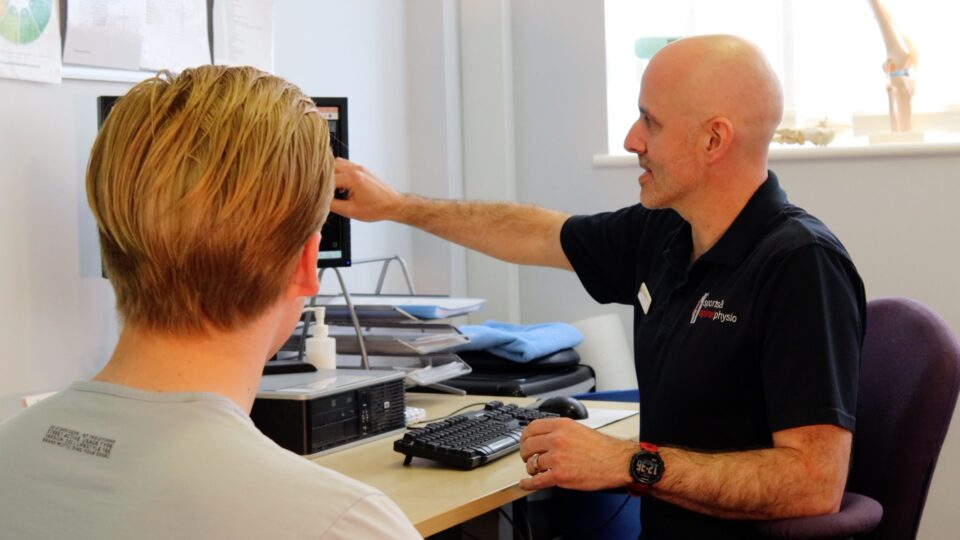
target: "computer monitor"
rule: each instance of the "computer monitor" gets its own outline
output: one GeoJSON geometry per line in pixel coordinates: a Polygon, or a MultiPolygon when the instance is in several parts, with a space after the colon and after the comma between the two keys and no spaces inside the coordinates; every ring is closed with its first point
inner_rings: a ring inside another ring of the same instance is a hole
{"type": "MultiPolygon", "coordinates": [[[[318,263],[318,267],[346,267],[352,265],[350,233],[350,220],[337,214],[331,212],[321,231],[321,240],[318,263]]],[[[331,149],[334,156],[349,159],[348,134],[348,118],[347,97],[313,97],[312,99],[323,117],[327,119],[331,138],[331,149]]],[[[345,192],[338,190],[334,195],[338,198],[346,198],[345,192]]]]}
{"type": "MultiPolygon", "coordinates": [[[[318,267],[346,267],[352,264],[350,233],[350,220],[337,214],[330,213],[322,228],[318,263],[318,267]]],[[[313,97],[312,100],[328,123],[331,140],[331,150],[335,157],[349,158],[347,97],[313,97]]],[[[98,109],[98,126],[102,126],[119,96],[99,96],[97,101],[98,109]]],[[[334,195],[338,198],[345,198],[345,192],[339,191],[334,195]]]]}

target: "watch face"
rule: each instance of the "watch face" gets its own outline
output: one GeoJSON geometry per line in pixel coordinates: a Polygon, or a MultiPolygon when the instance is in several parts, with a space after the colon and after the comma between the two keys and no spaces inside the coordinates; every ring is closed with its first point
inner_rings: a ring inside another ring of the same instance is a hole
{"type": "Polygon", "coordinates": [[[635,482],[643,484],[651,485],[660,480],[663,474],[664,466],[663,461],[657,453],[642,451],[633,456],[631,464],[631,474],[635,482]]]}

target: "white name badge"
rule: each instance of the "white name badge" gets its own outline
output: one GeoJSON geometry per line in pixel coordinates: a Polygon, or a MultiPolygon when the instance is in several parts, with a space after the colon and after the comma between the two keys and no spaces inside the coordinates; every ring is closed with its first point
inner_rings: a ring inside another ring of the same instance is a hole
{"type": "Polygon", "coordinates": [[[637,297],[644,314],[648,314],[652,301],[652,297],[645,282],[641,284],[637,297]]]}

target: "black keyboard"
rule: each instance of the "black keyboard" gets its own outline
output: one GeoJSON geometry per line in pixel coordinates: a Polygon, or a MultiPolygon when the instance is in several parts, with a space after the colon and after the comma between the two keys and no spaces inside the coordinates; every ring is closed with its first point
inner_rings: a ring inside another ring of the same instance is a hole
{"type": "Polygon", "coordinates": [[[409,465],[414,456],[436,461],[446,465],[462,469],[473,469],[502,457],[519,449],[522,429],[533,420],[559,416],[554,414],[521,407],[512,404],[506,405],[498,401],[490,401],[483,410],[463,413],[430,423],[421,428],[413,428],[394,444],[394,450],[405,455],[404,465],[409,465]]]}

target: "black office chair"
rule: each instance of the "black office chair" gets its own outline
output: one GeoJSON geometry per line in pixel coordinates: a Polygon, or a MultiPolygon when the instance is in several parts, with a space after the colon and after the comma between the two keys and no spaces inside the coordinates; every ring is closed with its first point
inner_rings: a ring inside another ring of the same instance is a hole
{"type": "Polygon", "coordinates": [[[863,350],[851,471],[840,513],[811,517],[757,522],[757,530],[767,537],[792,539],[859,538],[874,540],[908,540],[916,537],[931,479],[955,407],[960,386],[960,343],[947,322],[919,302],[901,298],[888,298],[869,301],[867,308],[867,326],[863,350]]]}

